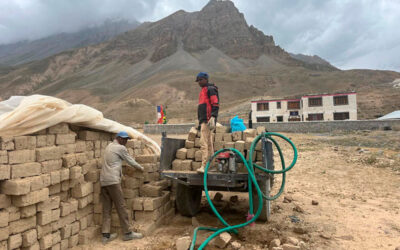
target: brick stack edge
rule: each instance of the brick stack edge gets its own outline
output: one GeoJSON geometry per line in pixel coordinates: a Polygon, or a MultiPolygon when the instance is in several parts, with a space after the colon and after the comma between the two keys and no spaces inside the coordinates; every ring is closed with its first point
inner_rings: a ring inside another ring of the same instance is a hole
{"type": "MultiPolygon", "coordinates": [[[[256,129],[247,129],[242,132],[237,132],[229,133],[229,127],[223,126],[217,126],[214,134],[213,135],[214,140],[213,143],[215,152],[224,148],[234,148],[241,152],[246,157],[247,161],[249,157],[249,151],[251,144],[257,135],[258,135],[265,131],[265,127],[259,127],[256,129]]],[[[177,150],[176,157],[172,164],[172,169],[178,171],[194,171],[201,167],[202,152],[200,150],[200,132],[195,127],[191,127],[188,137],[185,143],[185,147],[177,150]]],[[[260,165],[262,160],[261,143],[258,143],[256,147],[255,153],[253,156],[253,161],[260,165]]],[[[243,163],[238,163],[238,172],[246,173],[247,171],[243,163]]]]}
{"type": "MultiPolygon", "coordinates": [[[[101,132],[62,123],[31,135],[8,138],[0,137],[0,249],[66,249],[87,243],[94,238],[100,236],[100,227],[102,219],[102,207],[100,199],[100,188],[99,177],[105,147],[110,143],[113,137],[111,133],[101,132]]],[[[124,165],[124,178],[122,183],[124,194],[130,215],[133,221],[133,229],[148,235],[157,226],[169,219],[174,213],[174,203],[170,200],[169,181],[159,179],[159,156],[152,154],[141,140],[130,140],[127,145],[128,151],[145,167],[145,172],[138,172],[124,165]]],[[[113,231],[119,231],[119,222],[117,214],[114,208],[112,219],[113,231]]]]}

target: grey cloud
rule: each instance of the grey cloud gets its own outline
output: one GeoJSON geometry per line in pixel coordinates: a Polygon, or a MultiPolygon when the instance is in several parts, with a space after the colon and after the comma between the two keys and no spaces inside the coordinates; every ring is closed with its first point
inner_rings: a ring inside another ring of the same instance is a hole
{"type": "MultiPolygon", "coordinates": [[[[400,33],[397,28],[400,24],[400,1],[392,0],[294,0],[232,0],[245,16],[248,22],[261,30],[268,35],[273,35],[276,43],[288,52],[319,55],[342,69],[356,68],[389,69],[400,71],[400,33]]],[[[133,19],[140,21],[155,21],[181,9],[188,11],[199,11],[209,0],[56,0],[13,0],[11,1],[0,1],[0,44],[25,39],[35,39],[55,33],[76,31],[86,26],[102,22],[106,19],[120,18],[133,19]]]]}

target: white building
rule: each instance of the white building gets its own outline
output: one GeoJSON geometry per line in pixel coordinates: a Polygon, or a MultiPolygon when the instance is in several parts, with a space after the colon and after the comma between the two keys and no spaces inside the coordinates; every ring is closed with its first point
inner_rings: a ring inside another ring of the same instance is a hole
{"type": "Polygon", "coordinates": [[[251,105],[253,122],[278,122],[301,121],[322,121],[345,120],[357,120],[357,108],[356,95],[355,91],[350,93],[329,94],[313,95],[309,95],[303,96],[299,99],[260,100],[258,101],[252,101],[251,105]]]}

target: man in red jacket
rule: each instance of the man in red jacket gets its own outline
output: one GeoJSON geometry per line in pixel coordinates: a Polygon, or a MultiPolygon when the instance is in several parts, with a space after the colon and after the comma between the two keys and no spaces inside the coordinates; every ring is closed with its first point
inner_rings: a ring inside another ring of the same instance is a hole
{"type": "Polygon", "coordinates": [[[201,136],[200,140],[202,156],[202,162],[201,167],[196,171],[203,174],[207,162],[214,152],[213,145],[213,132],[215,128],[219,109],[219,101],[218,88],[213,84],[208,81],[209,77],[207,73],[201,71],[197,76],[196,80],[201,88],[199,97],[198,112],[198,117],[199,125],[201,129],[201,136]]]}

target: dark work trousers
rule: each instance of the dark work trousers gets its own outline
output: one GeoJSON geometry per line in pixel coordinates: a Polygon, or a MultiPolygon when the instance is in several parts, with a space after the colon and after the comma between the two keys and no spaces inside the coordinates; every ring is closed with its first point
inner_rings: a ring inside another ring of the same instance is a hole
{"type": "Polygon", "coordinates": [[[115,184],[113,185],[105,186],[101,187],[101,197],[103,208],[103,214],[102,233],[110,233],[111,223],[111,217],[112,207],[114,203],[119,217],[121,228],[122,226],[123,233],[130,233],[129,219],[126,204],[123,196],[121,184],[115,184]]]}

